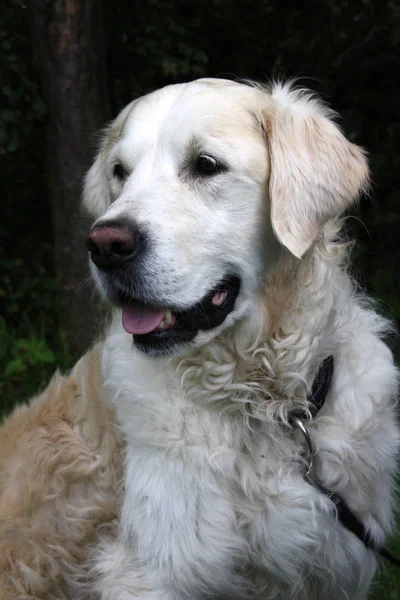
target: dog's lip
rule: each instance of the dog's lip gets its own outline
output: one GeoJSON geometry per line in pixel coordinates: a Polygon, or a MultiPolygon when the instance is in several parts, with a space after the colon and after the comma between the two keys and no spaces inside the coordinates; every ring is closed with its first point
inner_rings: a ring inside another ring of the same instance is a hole
{"type": "Polygon", "coordinates": [[[120,295],[119,302],[122,307],[123,313],[122,321],[125,330],[133,335],[134,339],[142,341],[151,339],[155,341],[175,336],[181,332],[192,332],[195,336],[198,330],[209,330],[221,324],[233,309],[240,287],[240,279],[233,275],[227,275],[204,296],[201,301],[185,309],[172,306],[149,304],[135,298],[129,298],[124,293],[120,295]]]}

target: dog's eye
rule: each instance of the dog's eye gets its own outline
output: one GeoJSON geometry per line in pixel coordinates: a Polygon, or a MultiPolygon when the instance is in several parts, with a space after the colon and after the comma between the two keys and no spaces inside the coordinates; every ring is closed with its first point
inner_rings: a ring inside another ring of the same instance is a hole
{"type": "Polygon", "coordinates": [[[220,165],[218,161],[213,157],[209,155],[202,154],[198,156],[195,164],[196,172],[201,175],[207,175],[205,176],[211,175],[217,173],[220,169],[220,165]]]}
{"type": "Polygon", "coordinates": [[[125,178],[127,174],[124,168],[120,163],[116,163],[113,167],[113,172],[112,170],[113,177],[118,179],[121,181],[125,178]]]}

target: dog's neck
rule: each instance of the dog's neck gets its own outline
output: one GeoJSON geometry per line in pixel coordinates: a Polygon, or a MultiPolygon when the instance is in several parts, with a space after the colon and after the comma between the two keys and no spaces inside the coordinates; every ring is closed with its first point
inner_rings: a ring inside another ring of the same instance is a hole
{"type": "Polygon", "coordinates": [[[287,421],[292,410],[307,410],[307,396],[319,366],[326,357],[336,352],[340,343],[340,330],[345,324],[343,307],[350,303],[353,284],[342,265],[347,253],[345,245],[327,244],[322,240],[302,262],[288,257],[269,279],[263,294],[259,299],[261,309],[233,327],[224,331],[210,343],[196,350],[181,360],[174,361],[174,367],[181,378],[182,384],[187,393],[197,401],[217,403],[220,408],[236,409],[245,416],[251,415],[266,421],[279,419],[287,421]],[[337,308],[340,304],[341,308],[340,323],[337,308]]]}

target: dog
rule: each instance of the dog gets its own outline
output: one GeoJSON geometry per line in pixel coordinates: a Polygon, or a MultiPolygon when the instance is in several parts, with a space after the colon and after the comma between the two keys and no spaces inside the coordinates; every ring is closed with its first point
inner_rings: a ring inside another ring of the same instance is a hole
{"type": "Polygon", "coordinates": [[[394,478],[400,439],[395,410],[398,374],[384,339],[390,327],[352,281],[348,268],[350,244],[341,235],[344,212],[368,186],[369,174],[365,152],[345,138],[335,121],[335,113],[309,92],[281,82],[268,86],[217,79],[204,79],[166,87],[128,104],[106,131],[96,158],[85,179],[83,203],[94,219],[88,238],[92,275],[100,292],[115,308],[106,335],[65,378],[58,374],[43,394],[11,415],[1,430],[0,573],[4,598],[133,600],[366,599],[378,563],[377,554],[341,522],[332,494],[339,494],[377,547],[393,529],[394,478]],[[313,417],[310,392],[323,363],[332,357],[334,366],[324,404],[313,417]],[[313,456],[309,457],[303,435],[293,425],[300,413],[313,456]]]}

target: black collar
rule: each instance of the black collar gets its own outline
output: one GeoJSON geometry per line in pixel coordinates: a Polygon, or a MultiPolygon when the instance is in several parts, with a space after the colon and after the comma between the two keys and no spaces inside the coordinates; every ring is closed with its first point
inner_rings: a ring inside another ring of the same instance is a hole
{"type": "Polygon", "coordinates": [[[333,355],[329,356],[321,363],[315,378],[313,382],[311,391],[308,396],[309,408],[313,419],[323,406],[330,389],[331,384],[334,372],[334,360],[333,355]]]}
{"type": "Polygon", "coordinates": [[[332,355],[329,355],[319,366],[317,373],[313,382],[311,390],[307,397],[308,403],[308,413],[301,411],[293,411],[290,416],[292,421],[295,418],[307,421],[310,417],[314,418],[324,405],[327,396],[329,392],[334,372],[334,359],[332,355]]]}

